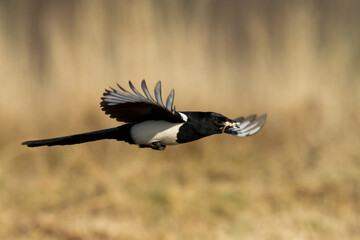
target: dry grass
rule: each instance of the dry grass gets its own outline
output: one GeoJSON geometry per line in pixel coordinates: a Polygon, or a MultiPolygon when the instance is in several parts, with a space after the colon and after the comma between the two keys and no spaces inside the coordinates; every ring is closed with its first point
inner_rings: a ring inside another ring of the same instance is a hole
{"type": "Polygon", "coordinates": [[[124,1],[5,1],[0,4],[0,213],[0,239],[270,239],[360,239],[360,134],[359,130],[360,114],[360,50],[359,1],[278,1],[124,1]],[[116,122],[103,115],[98,106],[103,89],[118,82],[123,85],[130,79],[138,84],[145,77],[151,86],[161,79],[166,93],[175,88],[177,110],[214,110],[230,117],[267,112],[269,119],[261,133],[251,138],[239,139],[229,136],[216,136],[193,143],[167,148],[166,152],[156,152],[117,142],[107,141],[64,147],[30,149],[20,145],[23,140],[63,135],[116,126],[116,122]]]}

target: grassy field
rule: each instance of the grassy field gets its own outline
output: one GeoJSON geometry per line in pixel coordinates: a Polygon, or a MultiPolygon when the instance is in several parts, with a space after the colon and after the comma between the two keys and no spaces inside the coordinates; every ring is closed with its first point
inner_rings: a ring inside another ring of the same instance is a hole
{"type": "Polygon", "coordinates": [[[242,239],[288,240],[317,239],[360,239],[360,30],[359,1],[259,1],[36,1],[0,1],[0,239],[87,239],[176,240],[215,239],[219,240],[242,239]],[[240,139],[229,135],[214,136],[192,143],[169,147],[162,153],[114,141],[104,141],[64,147],[30,149],[20,145],[21,141],[59,136],[118,126],[117,122],[104,115],[98,106],[104,88],[118,84],[126,86],[129,79],[139,86],[142,79],[146,79],[151,89],[159,79],[163,84],[164,95],[176,88],[175,104],[178,110],[216,111],[233,118],[243,115],[268,113],[268,120],[263,130],[253,137],[240,139]]]}

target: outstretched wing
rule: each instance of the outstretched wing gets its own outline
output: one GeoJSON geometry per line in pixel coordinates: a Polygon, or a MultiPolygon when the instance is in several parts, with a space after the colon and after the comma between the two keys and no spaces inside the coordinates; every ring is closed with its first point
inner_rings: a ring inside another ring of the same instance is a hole
{"type": "Polygon", "coordinates": [[[116,118],[116,120],[124,122],[139,122],[147,120],[164,120],[172,122],[184,122],[180,115],[173,106],[174,98],[174,90],[171,91],[166,101],[166,105],[163,104],[161,93],[161,82],[159,81],[156,85],[154,90],[155,100],[150,94],[145,81],[143,79],[141,86],[145,96],[138,91],[129,80],[129,85],[133,92],[133,93],[126,90],[119,85],[118,84],[119,90],[112,89],[108,90],[106,89],[103,95],[101,103],[100,103],[102,110],[112,118],[116,118]]]}
{"type": "Polygon", "coordinates": [[[242,117],[235,119],[234,122],[235,127],[232,127],[225,130],[225,132],[239,137],[243,137],[250,136],[256,133],[262,128],[265,123],[267,115],[265,114],[264,114],[257,118],[256,119],[256,115],[252,115],[246,118],[242,117]]]}

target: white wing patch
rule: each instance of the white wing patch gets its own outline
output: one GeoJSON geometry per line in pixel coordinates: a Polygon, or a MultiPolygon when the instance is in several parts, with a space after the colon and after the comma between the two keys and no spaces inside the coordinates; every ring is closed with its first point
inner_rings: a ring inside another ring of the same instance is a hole
{"type": "Polygon", "coordinates": [[[183,113],[179,112],[178,112],[180,115],[183,121],[186,122],[188,119],[187,115],[183,113]]]}

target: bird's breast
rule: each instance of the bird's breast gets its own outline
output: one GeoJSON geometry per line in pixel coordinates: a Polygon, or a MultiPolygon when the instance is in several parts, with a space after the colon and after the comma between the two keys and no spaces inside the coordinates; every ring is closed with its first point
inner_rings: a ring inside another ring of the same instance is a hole
{"type": "Polygon", "coordinates": [[[179,129],[184,123],[173,123],[161,120],[160,121],[150,120],[136,124],[132,127],[130,131],[131,137],[135,144],[149,144],[155,142],[160,142],[164,145],[171,145],[178,144],[177,140],[177,136],[179,129]]]}

